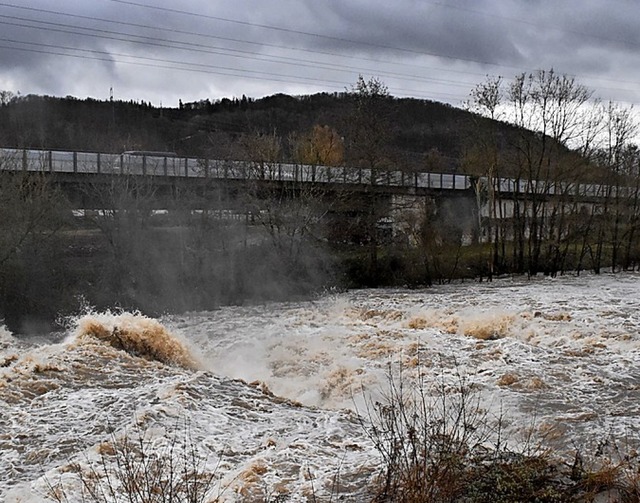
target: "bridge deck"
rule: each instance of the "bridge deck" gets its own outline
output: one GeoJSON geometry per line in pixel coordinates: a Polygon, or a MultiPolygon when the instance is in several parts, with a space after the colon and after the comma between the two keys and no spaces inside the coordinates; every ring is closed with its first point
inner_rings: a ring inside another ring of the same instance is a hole
{"type": "MultiPolygon", "coordinates": [[[[373,171],[361,168],[317,166],[282,163],[265,163],[180,157],[173,155],[116,154],[43,150],[0,148],[0,170],[20,170],[75,174],[128,175],[179,178],[242,180],[263,180],[280,182],[344,184],[366,186],[391,187],[409,192],[419,190],[459,191],[488,186],[488,178],[442,173],[413,173],[401,171],[373,171]]],[[[629,197],[637,192],[637,188],[600,185],[496,178],[492,180],[495,192],[503,195],[515,197],[519,194],[538,194],[552,196],[564,195],[597,198],[616,196],[629,197]]]]}

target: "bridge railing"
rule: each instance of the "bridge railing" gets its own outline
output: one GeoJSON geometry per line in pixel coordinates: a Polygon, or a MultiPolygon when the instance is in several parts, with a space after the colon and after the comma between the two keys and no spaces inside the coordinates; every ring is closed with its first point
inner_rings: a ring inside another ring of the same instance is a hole
{"type": "MultiPolygon", "coordinates": [[[[0,148],[0,170],[19,170],[70,173],[118,174],[197,178],[252,180],[269,180],[281,182],[324,183],[402,187],[409,189],[464,190],[470,189],[477,182],[486,187],[489,181],[486,177],[474,178],[469,176],[443,173],[420,173],[384,170],[374,170],[341,166],[337,167],[294,164],[188,158],[171,155],[134,155],[130,153],[114,154],[25,149],[0,148]]],[[[633,188],[601,185],[502,178],[492,179],[494,191],[510,194],[519,193],[578,196],[595,198],[610,197],[628,197],[635,193],[633,188]]]]}
{"type": "MultiPolygon", "coordinates": [[[[598,199],[614,197],[620,197],[621,198],[634,196],[638,189],[632,187],[613,185],[591,184],[581,184],[573,182],[559,182],[540,180],[531,180],[517,179],[497,178],[493,180],[493,190],[499,193],[508,194],[534,194],[556,196],[574,196],[598,199]]],[[[486,177],[480,177],[480,184],[486,186],[489,182],[486,177]]]]}
{"type": "Polygon", "coordinates": [[[334,183],[432,189],[457,190],[465,190],[471,188],[471,180],[469,176],[438,173],[414,173],[399,171],[373,170],[361,168],[320,166],[282,163],[267,163],[189,158],[175,156],[137,155],[127,153],[117,154],[5,148],[0,150],[0,169],[70,173],[116,174],[198,178],[269,180],[283,182],[322,183],[334,183]]]}

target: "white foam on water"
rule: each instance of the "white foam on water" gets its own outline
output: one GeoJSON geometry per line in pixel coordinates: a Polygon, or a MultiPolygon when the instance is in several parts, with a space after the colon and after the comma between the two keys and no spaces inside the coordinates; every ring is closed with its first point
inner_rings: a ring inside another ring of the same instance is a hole
{"type": "Polygon", "coordinates": [[[15,345],[16,341],[11,332],[7,329],[5,325],[0,324],[0,351],[4,351],[8,348],[15,345]]]}
{"type": "Polygon", "coordinates": [[[422,377],[427,385],[455,390],[462,376],[476,391],[491,420],[503,415],[504,430],[516,444],[531,435],[559,449],[592,448],[609,434],[634,444],[640,423],[640,275],[634,274],[499,280],[492,283],[447,285],[424,290],[364,290],[329,296],[311,302],[228,308],[155,320],[131,314],[93,314],[89,340],[74,334],[62,344],[24,347],[9,341],[12,357],[0,371],[0,493],[6,501],[38,501],[47,491],[45,479],[59,481],[71,462],[89,466],[105,440],[134,432],[140,423],[153,433],[153,446],[164,446],[174,435],[189,436],[199,448],[208,470],[215,471],[222,501],[249,501],[284,493],[293,501],[303,501],[311,492],[329,497],[337,472],[342,480],[339,494],[352,499],[365,488],[376,466],[376,452],[352,411],[366,411],[366,397],[384,392],[387,370],[402,367],[407,381],[422,377]],[[165,358],[150,341],[165,341],[160,347],[182,348],[197,365],[183,365],[174,358],[165,358]],[[122,344],[122,333],[144,344],[122,344]]]}
{"type": "Polygon", "coordinates": [[[403,362],[411,376],[412,366],[426,367],[432,380],[455,380],[461,372],[483,392],[485,402],[495,409],[495,416],[505,409],[511,417],[511,433],[520,434],[530,422],[531,410],[536,410],[536,429],[565,449],[577,441],[601,439],[603,430],[622,434],[638,424],[632,404],[639,384],[640,318],[638,307],[640,296],[640,276],[636,274],[501,280],[492,283],[447,285],[422,291],[378,290],[350,292],[306,304],[224,309],[169,320],[170,324],[193,340],[207,369],[247,380],[263,380],[273,392],[308,405],[332,409],[355,408],[362,404],[361,391],[374,392],[384,387],[386,369],[390,362],[403,362]]]}

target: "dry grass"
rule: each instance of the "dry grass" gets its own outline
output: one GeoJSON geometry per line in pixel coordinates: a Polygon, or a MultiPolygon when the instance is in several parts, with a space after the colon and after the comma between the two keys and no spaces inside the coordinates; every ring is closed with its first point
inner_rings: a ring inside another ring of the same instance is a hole
{"type": "MultiPolygon", "coordinates": [[[[474,398],[472,390],[462,378],[456,390],[442,386],[435,393],[422,382],[413,387],[400,371],[398,377],[389,376],[389,388],[383,403],[372,403],[362,420],[382,459],[379,474],[372,487],[371,501],[376,503],[640,503],[640,462],[636,451],[630,450],[624,455],[599,449],[593,459],[598,462],[588,469],[578,453],[572,463],[554,456],[549,450],[518,452],[511,450],[501,441],[500,419],[494,429],[490,428],[488,418],[474,398]]],[[[501,379],[505,385],[523,382],[515,374],[505,374],[501,379]]]]}

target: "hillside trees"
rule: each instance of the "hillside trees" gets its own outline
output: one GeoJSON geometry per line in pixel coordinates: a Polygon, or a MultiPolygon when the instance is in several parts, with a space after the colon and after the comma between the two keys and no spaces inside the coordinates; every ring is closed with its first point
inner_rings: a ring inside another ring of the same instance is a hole
{"type": "MultiPolygon", "coordinates": [[[[573,166],[568,148],[575,145],[582,148],[593,133],[585,121],[585,107],[592,94],[573,79],[550,70],[518,75],[509,86],[507,97],[512,110],[510,118],[519,129],[514,142],[514,154],[511,160],[516,170],[516,180],[525,182],[522,201],[514,200],[515,269],[534,275],[543,268],[541,255],[547,229],[546,223],[554,209],[545,204],[545,194],[556,183],[575,182],[573,166]],[[524,131],[536,131],[540,136],[532,136],[524,131]]],[[[564,228],[557,231],[562,233],[564,228]]]]}
{"type": "Polygon", "coordinates": [[[5,106],[9,104],[15,97],[14,93],[8,90],[0,90],[0,106],[5,106]]]}
{"type": "MultiPolygon", "coordinates": [[[[352,92],[322,93],[306,96],[288,96],[280,94],[259,99],[207,100],[192,104],[184,103],[182,108],[153,107],[149,102],[66,98],[29,95],[10,98],[0,114],[0,141],[7,147],[94,151],[118,153],[128,150],[173,151],[185,156],[207,156],[218,159],[247,159],[242,140],[256,131],[266,135],[274,131],[284,140],[291,134],[303,136],[316,125],[327,126],[337,131],[345,141],[345,164],[354,165],[350,141],[354,102],[352,92]]],[[[442,169],[449,171],[456,167],[462,139],[467,137],[468,113],[438,102],[408,98],[394,98],[386,112],[388,143],[385,156],[403,160],[412,170],[424,169],[424,153],[432,150],[442,154],[442,169]]],[[[285,157],[290,163],[293,159],[283,143],[285,157]]]]}

